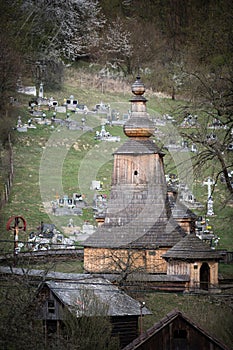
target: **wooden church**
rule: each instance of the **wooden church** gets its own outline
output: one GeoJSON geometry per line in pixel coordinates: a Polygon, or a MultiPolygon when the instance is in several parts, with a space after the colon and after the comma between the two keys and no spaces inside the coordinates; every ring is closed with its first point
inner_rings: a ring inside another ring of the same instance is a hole
{"type": "MultiPolygon", "coordinates": [[[[128,139],[114,154],[114,164],[113,168],[111,192],[106,213],[103,224],[98,226],[96,230],[84,243],[84,268],[87,273],[115,274],[124,272],[126,276],[133,273],[150,274],[167,274],[169,264],[172,258],[165,259],[164,255],[187,235],[193,232],[195,217],[183,213],[179,219],[179,213],[185,209],[175,206],[176,221],[172,214],[172,209],[168,197],[168,191],[165,177],[163,160],[164,154],[151,137],[154,132],[154,127],[148,116],[146,108],[145,87],[138,76],[132,87],[131,116],[124,126],[124,132],[128,139]]],[[[179,275],[185,274],[181,262],[181,271],[175,271],[179,275]]],[[[218,265],[218,257],[213,259],[218,265]]],[[[210,248],[206,246],[207,251],[210,248]]]]}

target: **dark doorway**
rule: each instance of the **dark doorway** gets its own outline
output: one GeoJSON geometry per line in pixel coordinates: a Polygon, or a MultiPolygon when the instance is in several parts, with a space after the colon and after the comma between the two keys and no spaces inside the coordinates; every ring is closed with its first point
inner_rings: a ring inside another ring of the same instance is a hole
{"type": "Polygon", "coordinates": [[[203,263],[200,269],[200,288],[204,290],[208,290],[209,289],[210,275],[210,270],[209,266],[206,262],[204,263],[203,263]]]}
{"type": "Polygon", "coordinates": [[[178,329],[174,331],[173,336],[173,345],[172,349],[177,350],[175,349],[182,350],[187,350],[188,348],[187,335],[187,331],[184,329],[178,329]]]}

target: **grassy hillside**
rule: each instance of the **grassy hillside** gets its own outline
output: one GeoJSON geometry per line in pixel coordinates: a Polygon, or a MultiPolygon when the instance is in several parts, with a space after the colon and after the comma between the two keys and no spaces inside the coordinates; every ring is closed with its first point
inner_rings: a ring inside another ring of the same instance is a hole
{"type": "MultiPolygon", "coordinates": [[[[106,117],[102,114],[87,114],[86,119],[86,125],[92,127],[94,131],[75,131],[69,130],[64,126],[37,125],[37,129],[29,129],[27,133],[20,133],[13,131],[16,141],[14,145],[14,167],[15,171],[14,182],[9,202],[3,209],[1,213],[1,240],[11,240],[13,235],[5,230],[6,222],[11,215],[22,215],[27,221],[28,226],[27,233],[34,231],[41,221],[48,223],[53,222],[62,231],[62,226],[66,226],[69,220],[68,216],[58,217],[51,214],[51,203],[56,197],[65,194],[70,195],[80,192],[84,195],[87,202],[91,207],[94,192],[90,190],[91,180],[100,180],[103,185],[103,193],[108,194],[110,189],[112,166],[112,153],[118,147],[120,143],[101,143],[94,138],[96,129],[100,131],[106,117]]],[[[114,82],[106,93],[101,87],[92,86],[90,78],[79,77],[77,73],[71,72],[68,77],[63,90],[58,93],[54,92],[53,97],[61,103],[72,94],[80,103],[84,103],[91,110],[96,103],[107,103],[121,115],[127,113],[130,107],[129,100],[132,96],[130,86],[125,83],[114,82]]],[[[219,248],[233,250],[231,222],[233,209],[229,204],[223,205],[226,194],[224,184],[219,184],[214,195],[214,206],[215,216],[210,218],[210,223],[213,227],[215,232],[220,238],[219,248]]],[[[159,118],[164,114],[176,108],[180,102],[158,97],[148,91],[146,94],[148,111],[152,118],[159,118]]],[[[198,201],[205,205],[207,196],[207,188],[201,184],[207,175],[205,172],[202,177],[193,180],[192,187],[198,201]]],[[[77,216],[73,217],[75,225],[81,226],[85,220],[93,222],[93,211],[88,208],[83,211],[83,216],[77,216]]],[[[24,123],[28,120],[29,114],[27,105],[29,98],[22,95],[18,97],[22,103],[20,114],[24,123]]],[[[168,151],[165,157],[165,171],[168,173],[174,170],[176,160],[168,151]]],[[[123,143],[125,137],[121,126],[107,126],[106,129],[113,135],[120,135],[123,143]]],[[[81,124],[82,114],[71,114],[70,118],[77,121],[81,124]]],[[[11,248],[12,243],[6,242],[1,245],[3,250],[11,248]]],[[[197,212],[198,215],[205,215],[206,209],[197,212]]],[[[53,111],[46,112],[49,119],[52,117],[53,111]]],[[[66,119],[66,114],[59,114],[59,118],[66,119]]],[[[179,132],[172,127],[171,132],[179,132]]]]}
{"type": "MultiPolygon", "coordinates": [[[[92,127],[94,131],[73,131],[61,126],[53,127],[46,125],[37,125],[37,129],[29,129],[27,133],[19,133],[14,130],[16,141],[14,145],[14,166],[15,170],[14,183],[9,202],[1,211],[1,229],[0,233],[1,245],[1,251],[13,251],[13,233],[5,230],[7,219],[13,215],[21,215],[28,221],[27,233],[20,233],[19,239],[27,239],[28,233],[35,230],[41,221],[48,223],[55,223],[58,229],[62,231],[62,227],[67,225],[70,217],[66,216],[57,217],[52,215],[50,202],[58,195],[66,194],[71,195],[75,192],[84,194],[87,202],[91,207],[94,192],[90,190],[90,181],[96,179],[101,181],[103,185],[102,193],[109,194],[113,161],[112,154],[120,143],[101,143],[95,139],[95,130],[100,130],[104,119],[102,114],[86,115],[86,124],[92,127]]],[[[178,308],[183,311],[204,328],[230,346],[232,342],[231,328],[232,320],[232,310],[225,298],[221,300],[212,296],[201,296],[155,293],[144,294],[136,292],[136,297],[144,301],[153,314],[143,320],[143,330],[147,329],[173,309],[178,308]]],[[[84,86],[78,80],[71,77],[66,84],[64,90],[58,94],[54,93],[54,98],[61,102],[72,94],[79,99],[79,103],[85,103],[89,109],[101,101],[108,103],[121,114],[126,113],[130,107],[128,100],[131,98],[130,85],[123,91],[120,84],[116,90],[104,93],[99,89],[84,86]]],[[[222,204],[227,195],[223,184],[218,184],[217,190],[214,196],[214,206],[215,216],[210,219],[210,224],[214,227],[214,232],[220,236],[220,248],[233,250],[231,222],[233,210],[231,206],[222,204]]],[[[157,97],[148,92],[148,111],[152,117],[159,117],[177,106],[179,102],[157,97]]],[[[50,263],[45,267],[49,270],[80,273],[83,267],[78,263],[73,261],[54,264],[50,263]]],[[[201,184],[207,174],[203,174],[203,178],[194,179],[193,190],[198,201],[205,205],[208,189],[201,184]]],[[[80,226],[87,220],[94,223],[92,208],[86,208],[81,216],[72,217],[75,225],[80,226]]],[[[166,174],[173,171],[175,161],[173,156],[168,152],[164,158],[166,174]]],[[[29,116],[27,106],[28,98],[21,96],[23,104],[20,113],[24,122],[27,122],[29,116]]],[[[123,143],[125,137],[121,126],[105,126],[112,135],[120,135],[123,143]]],[[[232,265],[220,264],[220,272],[227,276],[233,276],[232,265]]],[[[81,124],[82,114],[75,115],[71,114],[71,118],[76,120],[81,124]]],[[[202,209],[196,213],[200,215],[205,215],[206,210],[202,209]]],[[[66,120],[66,115],[62,113],[59,117],[66,120]]],[[[44,266],[37,265],[32,268],[44,268],[44,266]]],[[[51,119],[52,111],[46,114],[51,119]]],[[[230,295],[226,298],[231,299],[230,295]]]]}

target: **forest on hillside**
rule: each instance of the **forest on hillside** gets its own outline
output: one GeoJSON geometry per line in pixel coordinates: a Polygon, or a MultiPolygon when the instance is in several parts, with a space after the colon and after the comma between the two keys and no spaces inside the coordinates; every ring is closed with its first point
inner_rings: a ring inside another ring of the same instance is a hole
{"type": "Polygon", "coordinates": [[[1,85],[1,98],[14,88],[20,75],[26,76],[37,84],[41,76],[46,79],[52,89],[59,88],[62,81],[63,66],[69,64],[78,65],[84,60],[88,62],[111,68],[112,74],[125,76],[136,73],[139,67],[145,76],[147,82],[153,89],[175,94],[180,91],[187,94],[190,86],[195,91],[194,76],[201,75],[209,76],[208,84],[221,84],[216,78],[232,80],[233,34],[233,5],[231,0],[186,0],[147,0],[143,2],[139,0],[86,0],[69,0],[65,1],[55,0],[17,0],[13,1],[0,0],[1,11],[0,18],[1,35],[0,39],[1,55],[0,61],[1,67],[0,81],[1,85]]]}
{"type": "MultiPolygon", "coordinates": [[[[71,66],[78,69],[91,69],[114,79],[125,79],[131,82],[139,72],[146,86],[155,91],[165,92],[173,99],[181,98],[189,102],[182,113],[205,115],[206,125],[194,135],[186,135],[191,141],[200,143],[204,150],[199,157],[197,164],[204,164],[208,160],[217,159],[221,166],[221,172],[225,177],[228,189],[232,196],[233,191],[228,174],[233,161],[224,158],[224,151],[228,149],[232,142],[233,108],[233,4],[231,0],[148,0],[144,1],[136,0],[39,0],[0,0],[0,113],[0,138],[2,148],[6,144],[8,132],[12,126],[16,111],[9,104],[9,97],[15,95],[16,87],[22,81],[37,85],[43,80],[47,89],[54,91],[62,88],[64,76],[64,67],[71,66]],[[214,122],[225,127],[222,139],[206,139],[208,125],[214,122]]],[[[216,173],[217,179],[221,173],[216,173]]]]}

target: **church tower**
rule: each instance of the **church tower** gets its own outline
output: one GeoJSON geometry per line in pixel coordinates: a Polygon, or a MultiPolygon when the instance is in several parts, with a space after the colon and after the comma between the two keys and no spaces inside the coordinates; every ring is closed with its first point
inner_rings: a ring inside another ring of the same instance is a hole
{"type": "Polygon", "coordinates": [[[163,159],[164,155],[151,137],[154,132],[154,126],[147,114],[146,105],[147,99],[143,96],[146,89],[138,76],[132,87],[133,96],[131,100],[131,116],[124,126],[124,132],[128,139],[114,154],[114,162],[111,191],[104,223],[84,242],[84,270],[93,273],[123,273],[121,271],[153,273],[166,273],[166,261],[161,257],[185,235],[184,230],[176,223],[172,217],[167,195],[167,188],[164,171],[163,159]]]}

